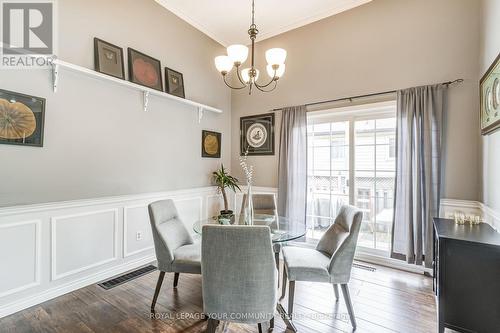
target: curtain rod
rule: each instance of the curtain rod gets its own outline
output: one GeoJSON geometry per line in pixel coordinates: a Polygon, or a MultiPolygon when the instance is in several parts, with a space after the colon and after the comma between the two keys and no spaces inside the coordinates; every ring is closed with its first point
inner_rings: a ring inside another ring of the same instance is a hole
{"type": "MultiPolygon", "coordinates": [[[[392,93],[395,93],[399,90],[390,90],[392,91],[387,91],[383,92],[360,95],[349,97],[334,99],[317,102],[313,102],[305,104],[305,106],[310,106],[322,104],[335,102],[347,100],[351,101],[354,99],[384,95],[392,93]]],[[[456,83],[461,83],[465,80],[461,78],[460,79],[456,79],[452,81],[450,81],[439,83],[442,85],[450,85],[456,83]]],[[[270,110],[273,111],[279,111],[283,109],[285,107],[280,107],[282,108],[277,108],[270,110]]]]}

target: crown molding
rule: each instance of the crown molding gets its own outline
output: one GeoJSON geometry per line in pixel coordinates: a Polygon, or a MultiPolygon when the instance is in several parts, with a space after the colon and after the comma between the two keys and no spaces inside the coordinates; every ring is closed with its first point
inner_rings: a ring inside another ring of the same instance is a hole
{"type": "MultiPolygon", "coordinates": [[[[258,41],[261,41],[320,20],[365,4],[370,2],[373,0],[343,0],[339,2],[335,2],[333,6],[325,10],[321,10],[309,15],[304,15],[304,17],[271,30],[259,32],[258,41]]],[[[227,40],[222,34],[218,33],[207,24],[193,18],[193,16],[183,10],[168,0],[154,0],[159,4],[180,18],[223,46],[226,47],[233,43],[227,40]]]]}

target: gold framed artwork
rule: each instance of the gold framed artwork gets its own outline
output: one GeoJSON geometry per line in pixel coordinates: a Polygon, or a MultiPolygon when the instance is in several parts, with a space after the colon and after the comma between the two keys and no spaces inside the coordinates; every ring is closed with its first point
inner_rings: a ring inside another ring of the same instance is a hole
{"type": "Polygon", "coordinates": [[[500,127],[500,53],[480,81],[480,112],[481,132],[483,136],[494,131],[500,127]]]}
{"type": "Polygon", "coordinates": [[[215,158],[220,158],[221,154],[221,133],[206,130],[202,130],[202,157],[215,158]]]}

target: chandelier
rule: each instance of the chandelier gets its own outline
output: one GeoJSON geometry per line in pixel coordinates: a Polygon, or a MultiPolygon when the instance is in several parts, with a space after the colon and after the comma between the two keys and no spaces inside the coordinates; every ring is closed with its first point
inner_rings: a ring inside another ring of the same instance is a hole
{"type": "Polygon", "coordinates": [[[242,64],[247,60],[249,51],[248,47],[244,45],[238,44],[227,47],[227,55],[215,57],[215,65],[217,69],[222,75],[225,84],[232,89],[240,89],[249,88],[249,94],[252,94],[252,87],[254,86],[259,90],[263,92],[269,92],[274,90],[280,77],[285,73],[285,62],[287,51],[281,48],[273,48],[266,51],[265,55],[267,63],[266,70],[271,79],[267,83],[263,84],[256,83],[259,77],[259,70],[255,68],[255,42],[258,32],[259,32],[255,23],[255,9],[254,0],[252,0],[252,23],[248,31],[251,41],[251,62],[250,67],[241,70],[242,64]],[[235,68],[236,76],[239,82],[239,86],[232,86],[227,80],[228,73],[232,71],[233,67],[235,68]]]}

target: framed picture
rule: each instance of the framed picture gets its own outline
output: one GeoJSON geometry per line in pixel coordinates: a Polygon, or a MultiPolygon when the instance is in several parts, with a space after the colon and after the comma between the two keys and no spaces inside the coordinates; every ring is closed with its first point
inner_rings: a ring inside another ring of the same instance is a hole
{"type": "Polygon", "coordinates": [[[7,144],[42,147],[43,142],[45,107],[45,99],[43,98],[18,93],[0,89],[0,144],[7,144]]]}
{"type": "Polygon", "coordinates": [[[202,157],[215,158],[220,158],[221,154],[221,133],[206,130],[202,130],[202,157]]]}
{"type": "Polygon", "coordinates": [[[94,38],[94,58],[95,70],[101,73],[113,76],[121,79],[125,79],[124,62],[123,53],[123,49],[117,46],[110,43],[104,41],[98,38],[94,38]]]}
{"type": "Polygon", "coordinates": [[[481,124],[481,131],[482,135],[487,134],[499,128],[500,128],[500,53],[480,81],[480,90],[481,102],[480,106],[481,124]]]}
{"type": "Polygon", "coordinates": [[[274,155],[275,140],[274,125],[275,117],[274,113],[268,113],[259,115],[243,117],[240,118],[240,152],[242,156],[248,149],[248,155],[274,155]]]}
{"type": "Polygon", "coordinates": [[[131,48],[128,48],[129,81],[154,89],[158,90],[163,91],[163,85],[161,73],[161,65],[160,61],[131,48]]]}
{"type": "Polygon", "coordinates": [[[169,68],[165,68],[165,70],[166,92],[173,95],[183,98],[185,98],[184,83],[183,78],[183,74],[169,68]]]}

